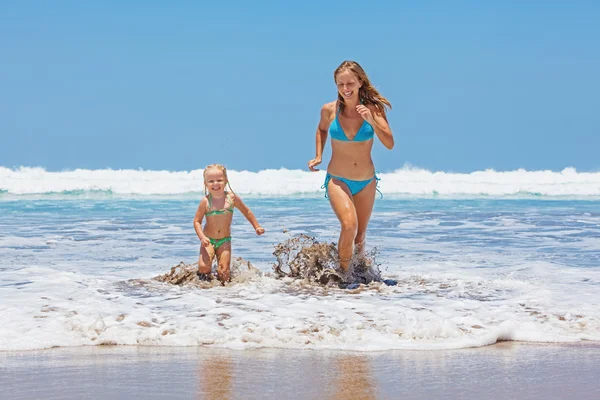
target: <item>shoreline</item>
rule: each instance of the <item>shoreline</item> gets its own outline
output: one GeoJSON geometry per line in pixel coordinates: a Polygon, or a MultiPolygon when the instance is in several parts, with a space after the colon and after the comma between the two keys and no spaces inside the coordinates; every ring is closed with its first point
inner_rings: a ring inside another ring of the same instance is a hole
{"type": "Polygon", "coordinates": [[[281,398],[310,399],[390,399],[394,398],[427,399],[436,398],[457,399],[468,398],[503,399],[508,398],[531,399],[600,398],[600,383],[597,379],[597,372],[600,368],[600,344],[592,342],[564,343],[528,343],[507,341],[479,348],[440,350],[401,350],[370,352],[339,350],[258,349],[242,350],[208,347],[98,346],[69,347],[15,352],[0,352],[0,398],[23,399],[83,398],[232,398],[248,399],[281,398]]]}
{"type": "Polygon", "coordinates": [[[4,355],[27,354],[33,352],[41,352],[84,349],[93,349],[98,348],[115,350],[120,349],[165,349],[165,351],[176,350],[207,349],[207,351],[254,352],[267,351],[298,352],[352,353],[370,355],[411,352],[429,352],[433,353],[438,352],[461,351],[475,350],[498,347],[502,348],[510,346],[533,346],[544,347],[548,346],[569,347],[588,347],[600,349],[600,341],[587,340],[583,340],[575,342],[541,342],[510,340],[500,340],[496,342],[488,345],[459,348],[425,348],[403,349],[369,350],[334,349],[296,348],[272,347],[244,348],[246,349],[237,348],[223,347],[212,345],[196,345],[168,346],[164,345],[158,346],[149,345],[109,344],[70,346],[55,346],[50,348],[40,349],[8,350],[0,350],[0,359],[4,355]]]}

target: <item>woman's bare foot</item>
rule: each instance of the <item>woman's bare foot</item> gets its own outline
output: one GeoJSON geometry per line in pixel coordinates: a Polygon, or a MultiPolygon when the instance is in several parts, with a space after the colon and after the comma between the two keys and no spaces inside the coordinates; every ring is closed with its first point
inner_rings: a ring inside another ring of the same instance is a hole
{"type": "Polygon", "coordinates": [[[202,273],[199,271],[197,272],[198,278],[202,281],[210,281],[214,279],[211,273],[202,273]]]}

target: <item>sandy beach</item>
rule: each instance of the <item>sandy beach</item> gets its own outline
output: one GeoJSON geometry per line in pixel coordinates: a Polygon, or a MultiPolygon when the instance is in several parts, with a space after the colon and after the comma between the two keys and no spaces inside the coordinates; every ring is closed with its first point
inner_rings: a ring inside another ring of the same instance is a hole
{"type": "Polygon", "coordinates": [[[271,349],[238,351],[205,347],[183,348],[111,346],[60,348],[42,351],[0,352],[0,399],[162,399],[266,399],[516,399],[600,399],[600,346],[589,344],[555,345],[523,344],[506,342],[484,348],[438,351],[398,351],[379,353],[365,353],[334,351],[297,351],[271,349]]]}

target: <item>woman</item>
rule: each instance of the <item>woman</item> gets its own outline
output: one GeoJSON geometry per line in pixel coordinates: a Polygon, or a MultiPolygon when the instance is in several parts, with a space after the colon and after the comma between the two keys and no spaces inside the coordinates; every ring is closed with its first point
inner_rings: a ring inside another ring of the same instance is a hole
{"type": "Polygon", "coordinates": [[[390,102],[373,87],[362,67],[354,61],[345,61],[333,72],[338,93],[337,100],[326,104],[322,107],[320,120],[316,134],[316,157],[308,162],[308,166],[311,171],[319,171],[315,167],[322,162],[322,154],[328,134],[331,135],[332,156],[328,166],[324,187],[332,208],[341,224],[341,230],[338,245],[338,252],[341,268],[347,272],[356,245],[359,255],[363,252],[367,226],[373,209],[378,180],[371,155],[375,135],[387,149],[393,149],[394,139],[385,114],[385,107],[391,108],[390,102]]]}

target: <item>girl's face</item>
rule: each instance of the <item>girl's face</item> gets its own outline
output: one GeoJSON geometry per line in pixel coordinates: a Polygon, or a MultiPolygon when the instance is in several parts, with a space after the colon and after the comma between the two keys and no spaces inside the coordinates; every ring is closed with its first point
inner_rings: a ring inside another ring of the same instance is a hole
{"type": "Polygon", "coordinates": [[[225,175],[223,171],[217,168],[210,168],[205,172],[204,177],[204,182],[209,192],[213,195],[221,195],[224,193],[227,182],[225,175]]]}
{"type": "Polygon", "coordinates": [[[359,88],[362,86],[358,78],[352,71],[345,69],[338,73],[336,77],[336,82],[338,93],[345,99],[350,99],[358,97],[359,88]]]}

